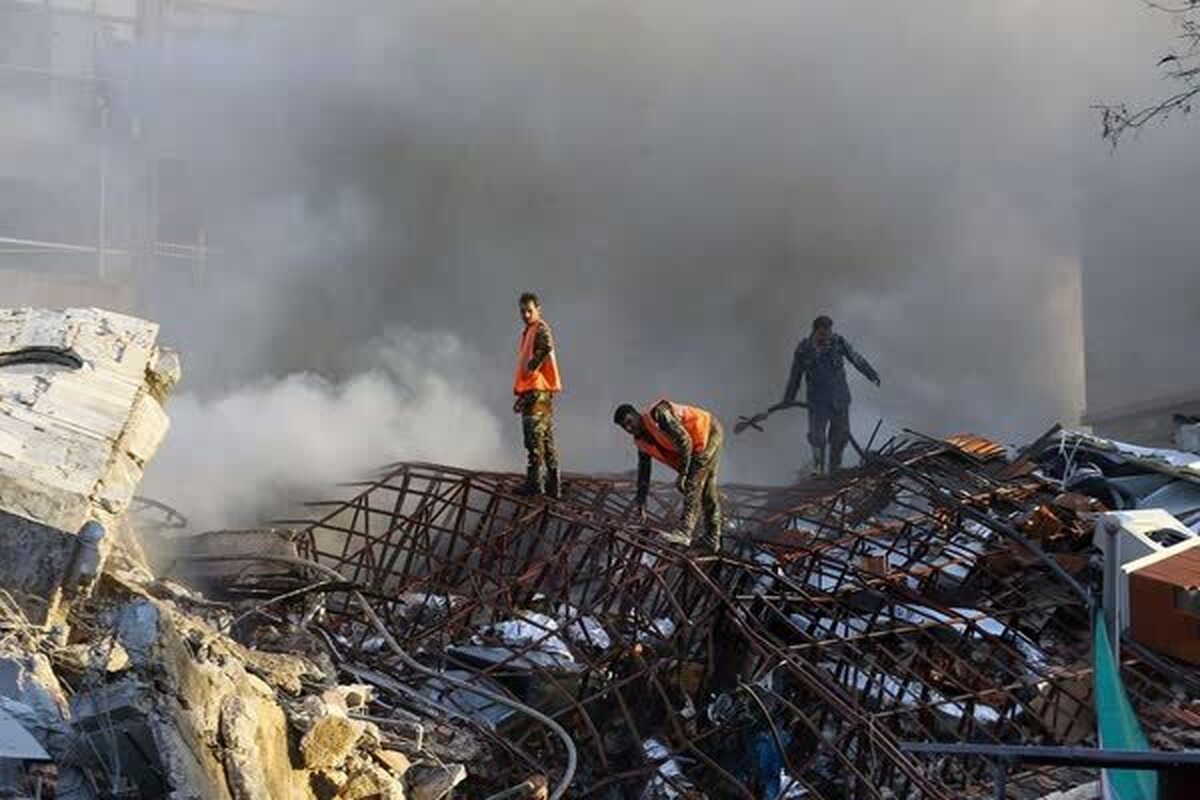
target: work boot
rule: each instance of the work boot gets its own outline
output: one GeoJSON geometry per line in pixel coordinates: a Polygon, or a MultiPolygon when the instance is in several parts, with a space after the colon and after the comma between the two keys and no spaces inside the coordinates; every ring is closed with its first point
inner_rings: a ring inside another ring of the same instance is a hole
{"type": "Polygon", "coordinates": [[[844,448],[831,447],[829,454],[829,473],[832,474],[841,468],[844,448]]]}
{"type": "Polygon", "coordinates": [[[812,447],[812,464],[811,477],[820,477],[824,475],[824,447],[812,447]]]}
{"type": "Polygon", "coordinates": [[[695,543],[696,547],[708,553],[717,554],[721,551],[721,544],[719,535],[715,535],[706,531],[695,543]]]}
{"type": "Polygon", "coordinates": [[[525,482],[512,491],[514,495],[528,497],[539,496],[543,494],[543,481],[541,467],[529,466],[527,469],[527,474],[525,482]]]}
{"type": "Polygon", "coordinates": [[[548,468],[546,476],[545,487],[545,495],[550,498],[556,500],[561,499],[561,493],[560,474],[557,466],[553,466],[548,468]]]}
{"type": "Polygon", "coordinates": [[[686,547],[690,546],[692,542],[692,536],[681,529],[677,528],[669,532],[662,535],[662,538],[666,543],[686,547]]]}

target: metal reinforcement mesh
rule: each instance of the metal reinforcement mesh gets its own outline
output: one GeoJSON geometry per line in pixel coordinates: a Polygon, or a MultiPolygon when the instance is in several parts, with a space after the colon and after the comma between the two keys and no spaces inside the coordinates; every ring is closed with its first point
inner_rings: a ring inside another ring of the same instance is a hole
{"type": "MultiPolygon", "coordinates": [[[[678,493],[656,485],[647,523],[634,522],[632,480],[569,475],[561,502],[513,497],[514,476],[417,463],[394,464],[348,499],[311,504],[316,516],[295,528],[302,555],[334,569],[365,590],[390,631],[420,662],[549,712],[573,734],[581,760],[568,797],[937,798],[989,796],[993,776],[985,763],[911,757],[898,749],[900,740],[1094,745],[1088,611],[1079,590],[1090,578],[1084,555],[1092,524],[1055,487],[989,448],[964,448],[914,435],[867,454],[866,465],[837,479],[780,488],[724,486],[727,539],[718,557],[664,545],[658,537],[678,512],[678,493]]],[[[562,774],[564,749],[543,727],[502,706],[406,670],[341,594],[330,593],[324,627],[345,671],[381,688],[381,713],[455,721],[470,728],[476,749],[467,795],[483,797],[533,773],[562,774]]],[[[1135,708],[1146,714],[1170,705],[1169,681],[1147,665],[1128,659],[1122,672],[1135,708]]],[[[1044,766],[1012,775],[1009,796],[1036,797],[1092,779],[1092,774],[1044,766]]]]}

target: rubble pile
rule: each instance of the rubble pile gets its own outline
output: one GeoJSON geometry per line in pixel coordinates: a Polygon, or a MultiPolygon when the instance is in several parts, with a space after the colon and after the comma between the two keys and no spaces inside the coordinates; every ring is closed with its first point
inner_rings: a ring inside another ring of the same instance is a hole
{"type": "MultiPolygon", "coordinates": [[[[679,493],[656,485],[644,523],[633,514],[635,487],[628,477],[569,476],[562,501],[516,497],[514,476],[425,464],[394,464],[344,498],[310,504],[316,518],[179,539],[169,558],[156,543],[152,565],[139,544],[178,532],[184,523],[172,508],[134,496],[137,480],[167,430],[163,403],[179,374],[178,359],[158,346],[156,325],[95,310],[0,312],[0,411],[0,589],[0,790],[16,797],[382,800],[627,798],[947,798],[991,795],[996,774],[985,761],[921,754],[912,743],[1097,746],[1112,675],[1157,749],[1180,750],[1200,746],[1200,647],[1191,615],[1200,613],[1200,455],[1138,448],[1056,428],[1019,453],[974,435],[940,440],[909,432],[865,453],[858,469],[781,488],[723,485],[728,532],[718,556],[672,547],[661,536],[678,514],[679,493]],[[1103,674],[1093,658],[1096,609],[1102,600],[1119,632],[1120,658],[1103,674]]],[[[1095,769],[1021,764],[1006,777],[1008,798],[1095,797],[1095,769]]]]}
{"type": "Polygon", "coordinates": [[[236,639],[238,606],[209,599],[182,584],[152,575],[132,522],[157,517],[163,530],[178,527],[178,515],[160,504],[135,498],[137,482],[168,428],[163,404],[180,373],[177,357],[158,345],[156,324],[94,309],[0,310],[0,567],[0,793],[7,797],[72,798],[227,798],[239,800],[282,798],[428,798],[442,797],[463,775],[463,767],[433,753],[444,737],[415,723],[371,718],[373,688],[344,681],[317,643],[297,648],[301,627],[284,622],[292,638],[276,636],[275,647],[251,648],[236,639]]]}

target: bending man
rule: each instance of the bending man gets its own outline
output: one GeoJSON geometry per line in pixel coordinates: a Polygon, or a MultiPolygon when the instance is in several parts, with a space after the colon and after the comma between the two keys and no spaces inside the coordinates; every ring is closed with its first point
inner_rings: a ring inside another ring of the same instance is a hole
{"type": "Polygon", "coordinates": [[[794,401],[802,379],[807,378],[806,401],[808,408],[808,440],[812,448],[813,465],[812,474],[818,476],[825,473],[825,446],[829,446],[829,472],[840,468],[845,447],[850,438],[849,409],[851,399],[844,363],[847,359],[863,375],[878,387],[881,381],[878,373],[864,357],[857,353],[843,337],[833,332],[833,321],[823,314],[813,321],[811,335],[800,342],[795,351],[783,402],[790,403],[794,401]]]}
{"type": "Polygon", "coordinates": [[[700,542],[701,546],[713,552],[720,550],[721,516],[717,477],[723,434],[722,426],[714,415],[700,408],[682,405],[662,399],[641,414],[630,404],[621,405],[615,411],[614,422],[632,436],[639,454],[636,505],[643,515],[650,484],[652,459],[658,460],[678,472],[676,487],[684,494],[684,508],[678,529],[670,536],[671,542],[690,546],[701,508],[704,512],[706,533],[700,542]]]}

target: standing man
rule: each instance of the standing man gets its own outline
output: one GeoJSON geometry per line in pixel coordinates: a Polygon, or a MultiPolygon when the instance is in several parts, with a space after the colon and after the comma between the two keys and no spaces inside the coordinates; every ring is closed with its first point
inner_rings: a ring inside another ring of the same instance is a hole
{"type": "Polygon", "coordinates": [[[808,408],[808,440],[812,448],[814,477],[825,474],[825,446],[829,446],[828,468],[830,473],[840,468],[845,447],[850,438],[849,411],[851,397],[843,364],[847,359],[860,373],[877,386],[881,384],[880,376],[867,360],[855,351],[843,337],[833,332],[833,320],[823,314],[813,321],[811,335],[800,342],[795,351],[783,403],[794,402],[802,379],[807,378],[806,397],[808,408]]]}
{"type": "Polygon", "coordinates": [[[722,426],[713,414],[697,407],[685,406],[662,399],[641,414],[631,405],[623,404],[615,410],[614,422],[632,436],[639,454],[636,502],[639,513],[643,515],[649,489],[652,465],[651,459],[655,459],[674,469],[678,475],[676,486],[685,498],[683,513],[679,526],[669,537],[673,543],[690,545],[702,506],[705,516],[706,534],[700,542],[701,546],[713,552],[720,550],[721,516],[717,477],[723,434],[722,426]]]}
{"type": "Polygon", "coordinates": [[[512,409],[522,417],[523,438],[527,454],[527,474],[525,483],[514,491],[517,495],[527,496],[545,495],[557,499],[561,494],[559,468],[553,433],[552,416],[554,395],[563,389],[557,365],[550,326],[542,317],[540,300],[536,294],[527,291],[519,297],[519,312],[525,326],[519,341],[513,388],[516,398],[512,409]]]}

